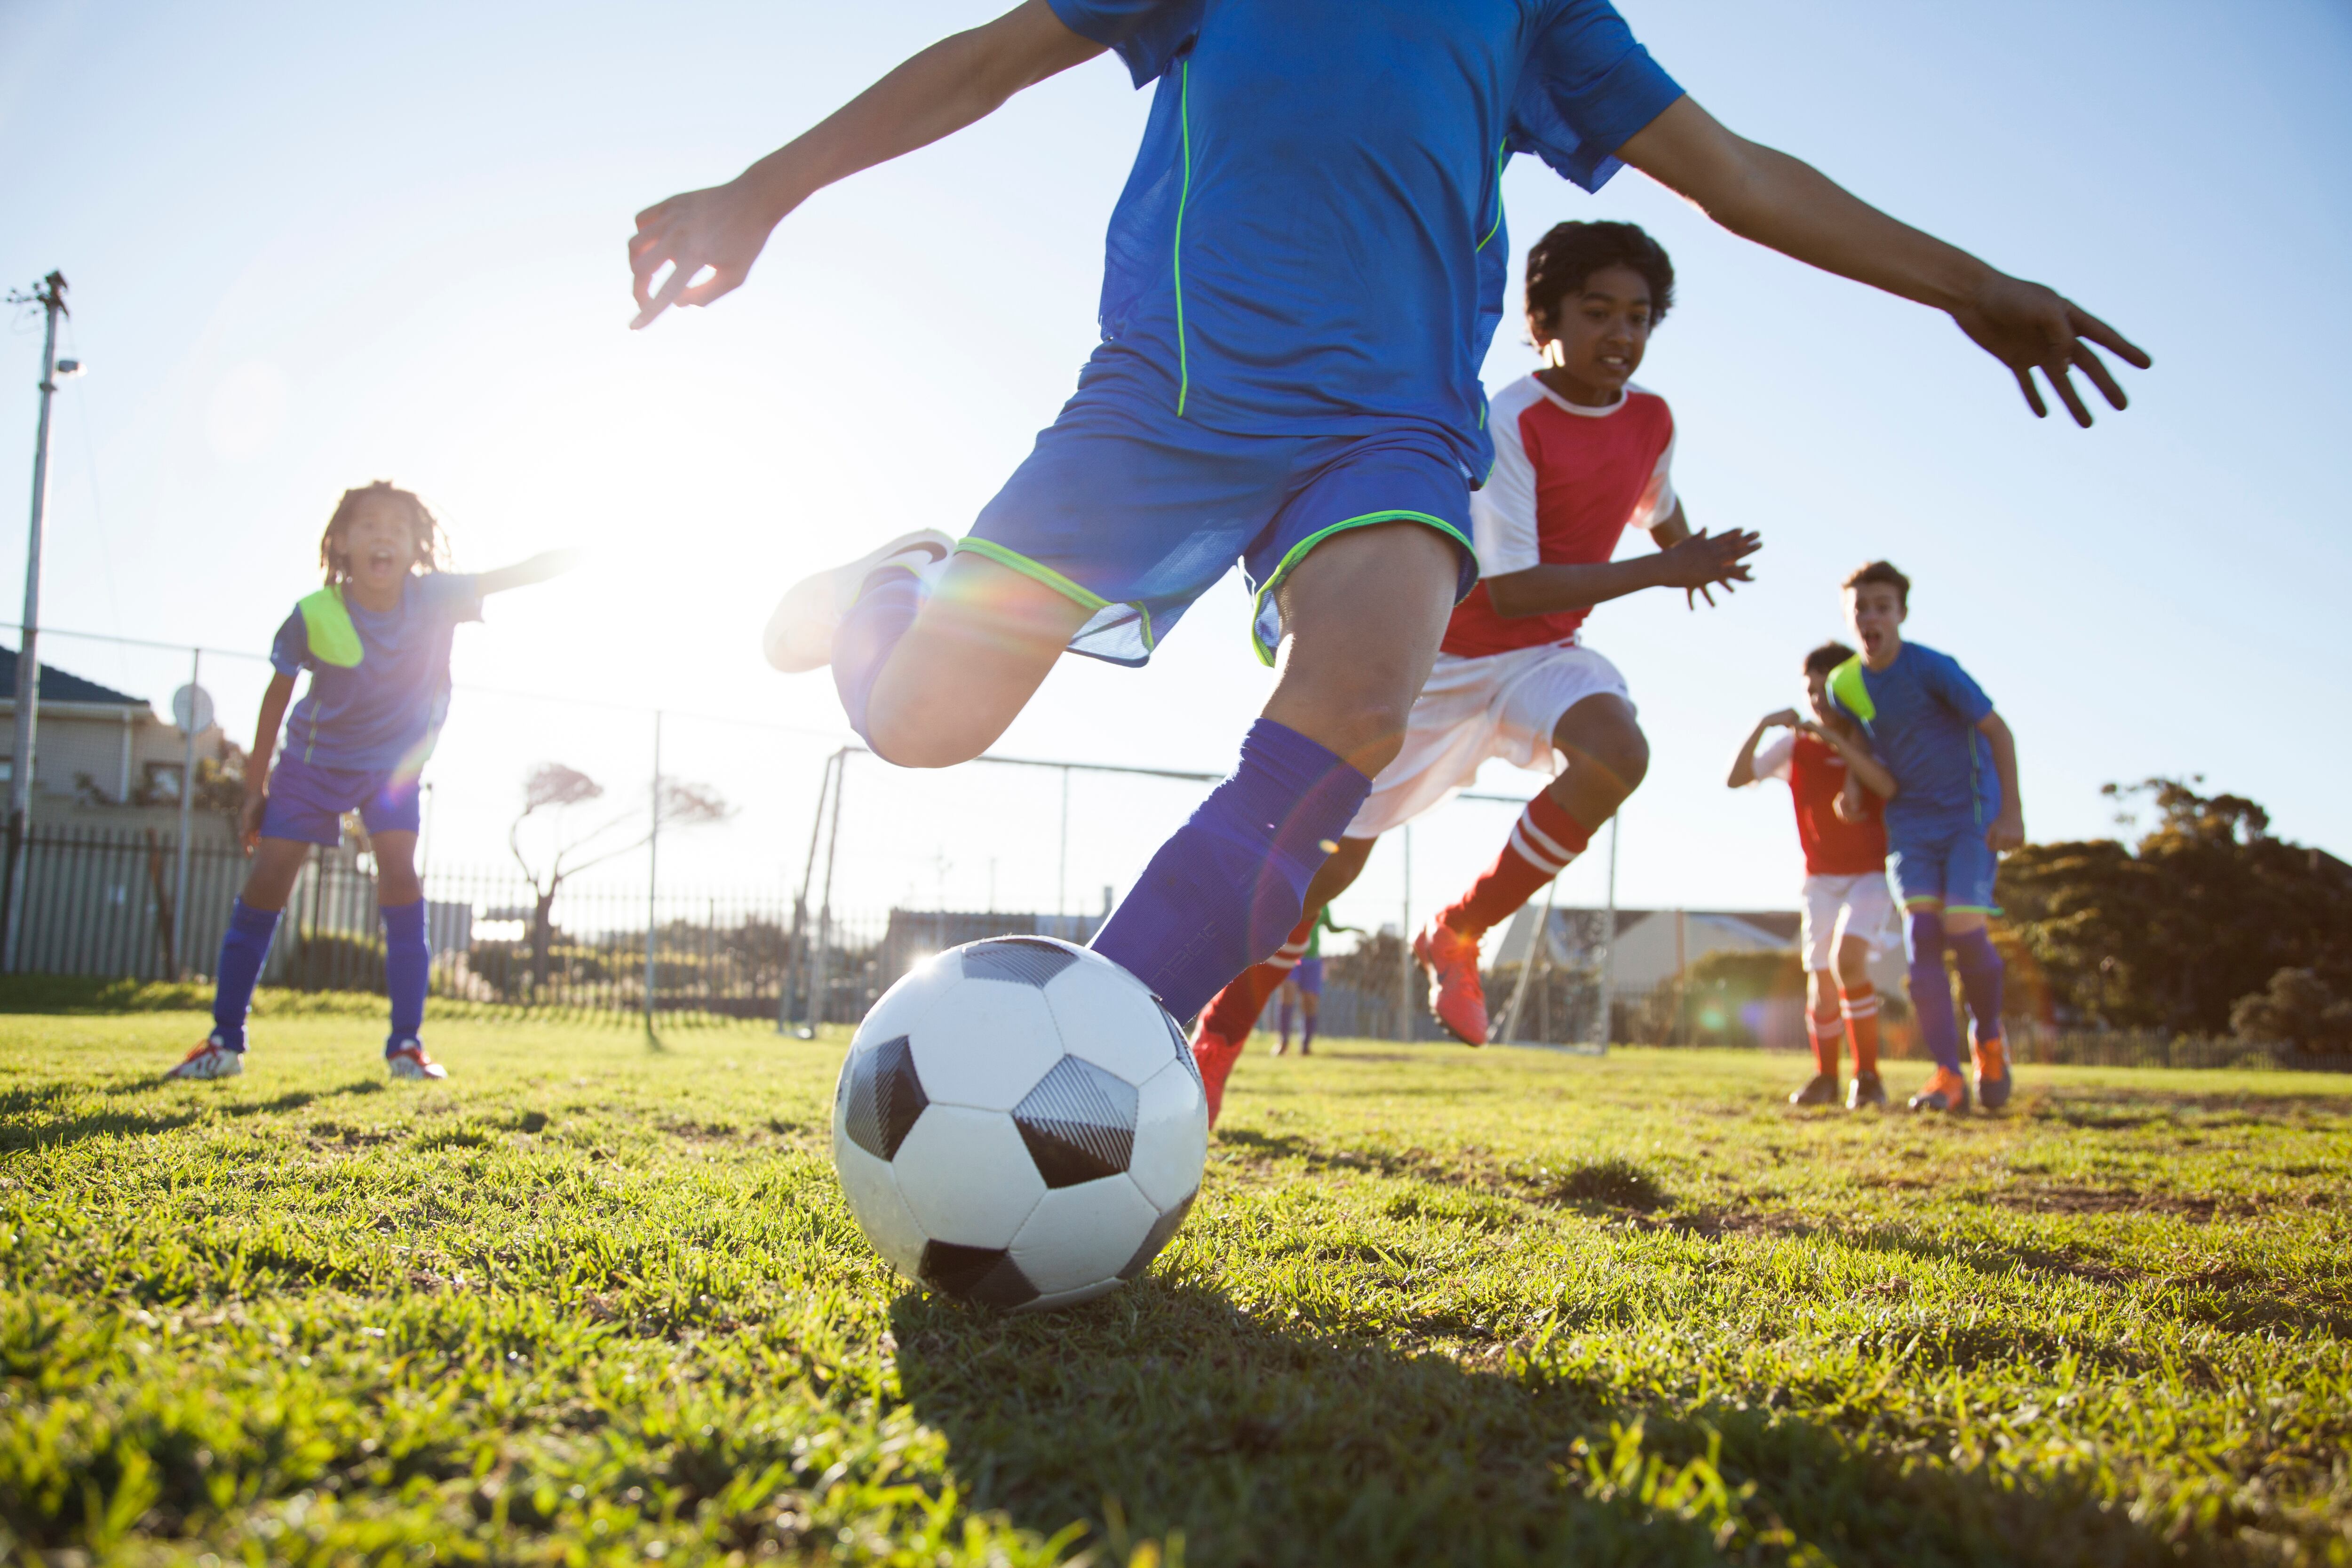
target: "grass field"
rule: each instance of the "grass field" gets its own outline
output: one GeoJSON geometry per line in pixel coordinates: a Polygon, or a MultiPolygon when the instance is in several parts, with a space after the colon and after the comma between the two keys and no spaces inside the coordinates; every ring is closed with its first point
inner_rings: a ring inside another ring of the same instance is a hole
{"type": "Polygon", "coordinates": [[[283,1017],[258,1024],[252,1071],[224,1086],[156,1083],[200,1024],[164,1015],[0,1017],[0,1555],[54,1561],[709,1562],[732,1556],[907,1563],[1986,1563],[2352,1562],[2352,1083],[2312,1076],[2034,1070],[2011,1115],[1954,1121],[1793,1113],[1773,1103],[1800,1070],[1789,1058],[1623,1050],[1605,1059],[1333,1043],[1308,1062],[1253,1058],[1238,1071],[1201,1204],[1150,1277],[1119,1295],[1054,1318],[1003,1320],[906,1289],[865,1248],[833,1184],[824,1123],[841,1042],[790,1043],[746,1026],[676,1032],[661,1051],[614,1027],[448,1021],[430,1037],[458,1075],[447,1087],[383,1082],[373,1018],[283,1017]]]}

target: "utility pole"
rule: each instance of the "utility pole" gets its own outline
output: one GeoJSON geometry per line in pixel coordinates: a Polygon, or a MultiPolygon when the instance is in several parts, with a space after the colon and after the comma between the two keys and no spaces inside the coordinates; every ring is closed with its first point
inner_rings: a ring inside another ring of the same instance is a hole
{"type": "Polygon", "coordinates": [[[46,313],[46,326],[38,384],[39,402],[20,647],[17,658],[5,880],[0,886],[0,971],[16,972],[26,879],[26,840],[35,759],[38,673],[37,637],[51,405],[55,391],[57,328],[59,316],[68,314],[65,300],[68,285],[60,271],[52,271],[31,292],[13,291],[5,298],[11,305],[38,303],[46,313]]]}

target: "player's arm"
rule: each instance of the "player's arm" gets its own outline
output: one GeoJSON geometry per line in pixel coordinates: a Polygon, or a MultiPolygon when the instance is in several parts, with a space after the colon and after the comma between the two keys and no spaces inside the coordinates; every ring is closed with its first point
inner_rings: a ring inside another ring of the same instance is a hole
{"type": "Polygon", "coordinates": [[[285,716],[295,689],[295,676],[275,670],[264,692],[257,718],[254,742],[246,763],[239,836],[244,851],[250,855],[257,847],[270,768],[285,716]]]}
{"type": "Polygon", "coordinates": [[[1671,528],[1680,531],[1675,542],[1653,554],[1621,561],[1590,563],[1546,563],[1485,579],[1496,614],[1512,618],[1591,606],[1653,587],[1677,587],[1695,591],[1751,580],[1746,559],[1760,550],[1760,535],[1738,530],[1717,535],[1689,531],[1678,502],[1673,515],[1652,530],[1654,539],[1671,528]]]}
{"type": "MultiPolygon", "coordinates": [[[[1836,750],[1847,763],[1849,786],[1865,787],[1883,799],[1892,799],[1897,792],[1897,785],[1893,774],[1862,742],[1819,724],[1806,722],[1800,726],[1804,731],[1836,750]]],[[[1861,803],[1858,798],[1853,802],[1858,811],[1861,803]]]]}
{"type": "Polygon", "coordinates": [[[1976,725],[1989,742],[2002,795],[2001,810],[1986,833],[1988,844],[1998,852],[2019,848],[2025,841],[2014,739],[2011,731],[1997,711],[1988,711],[1976,725]]]}
{"type": "Polygon", "coordinates": [[[478,595],[486,595],[544,582],[576,568],[585,552],[578,549],[568,548],[545,552],[509,566],[480,574],[475,577],[474,590],[478,595]]]}
{"type": "Polygon", "coordinates": [[[1857,198],[1802,161],[1733,134],[1687,96],[1675,102],[1619,148],[1618,156],[1690,200],[1727,229],[1807,263],[1948,312],[1971,339],[2011,370],[2032,412],[2042,417],[2047,410],[2032,374],[2038,367],[2080,426],[2093,423],[2069,372],[2081,370],[2117,410],[2128,400],[2092,343],[2144,370],[2150,357],[2103,322],[2049,289],[2006,275],[1964,251],[1902,223],[1857,198]]]}
{"type": "Polygon", "coordinates": [[[629,249],[638,314],[630,325],[642,329],[672,304],[703,306],[740,286],[777,224],[815,192],[853,174],[933,142],[985,117],[1020,90],[1103,52],[1105,47],[1066,27],[1045,0],[1024,0],[1014,9],[977,28],[950,36],[911,58],[824,121],[724,185],[675,195],[639,213],[629,249]],[[656,290],[654,284],[666,265],[672,269],[656,290]]]}
{"type": "Polygon", "coordinates": [[[1727,782],[1729,788],[1739,789],[1759,781],[1761,776],[1756,769],[1756,752],[1765,735],[1774,728],[1797,729],[1801,722],[1800,716],[1792,709],[1785,709],[1767,715],[1759,721],[1737,753],[1727,782]]]}

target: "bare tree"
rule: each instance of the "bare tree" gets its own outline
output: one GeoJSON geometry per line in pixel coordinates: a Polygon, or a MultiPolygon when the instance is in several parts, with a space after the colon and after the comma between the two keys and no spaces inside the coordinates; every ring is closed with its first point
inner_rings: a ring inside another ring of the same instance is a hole
{"type": "MultiPolygon", "coordinates": [[[[602,815],[585,830],[574,830],[572,808],[604,798],[604,788],[583,771],[552,761],[533,766],[525,778],[523,808],[509,826],[509,849],[535,892],[531,933],[533,985],[547,984],[551,953],[551,906],[563,879],[645,846],[653,835],[651,815],[643,805],[602,815]],[[525,824],[539,814],[550,825],[544,836],[544,858],[536,865],[522,845],[525,824]]],[[[726,820],[733,811],[713,785],[664,777],[659,783],[659,826],[668,828],[705,826],[726,820]]]]}

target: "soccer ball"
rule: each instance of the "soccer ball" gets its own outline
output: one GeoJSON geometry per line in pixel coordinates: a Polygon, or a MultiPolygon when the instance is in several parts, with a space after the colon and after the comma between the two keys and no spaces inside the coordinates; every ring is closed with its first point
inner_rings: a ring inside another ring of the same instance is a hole
{"type": "Polygon", "coordinates": [[[1093,1299],[1139,1275],[1177,1230],[1198,1193],[1206,1159],[1208,1120],[1203,1089],[1182,1030],[1142,984],[1118,964],[1087,949],[1045,937],[993,938],[949,950],[901,979],[873,1006],[856,1035],[837,1080],[832,1136],[836,1169],[851,1207],[870,1243],[902,1276],[966,1300],[1015,1310],[1043,1310],[1093,1299]]]}

